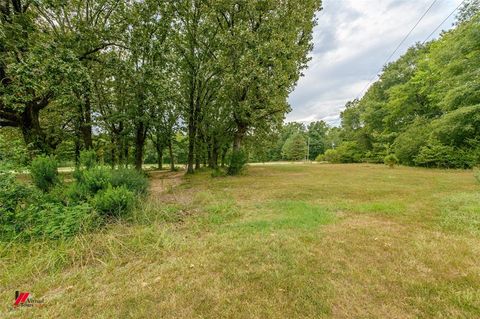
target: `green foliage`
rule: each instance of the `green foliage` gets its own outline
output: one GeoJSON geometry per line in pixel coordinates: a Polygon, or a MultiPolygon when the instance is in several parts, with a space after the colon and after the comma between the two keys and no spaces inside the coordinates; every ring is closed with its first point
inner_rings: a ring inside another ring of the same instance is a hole
{"type": "Polygon", "coordinates": [[[318,154],[315,159],[315,161],[319,162],[326,161],[325,156],[325,154],[318,154]]]}
{"type": "Polygon", "coordinates": [[[55,185],[59,183],[57,164],[56,160],[52,157],[44,156],[37,156],[32,162],[30,168],[30,172],[32,179],[34,183],[38,188],[44,192],[50,191],[55,185]]]}
{"type": "Polygon", "coordinates": [[[82,171],[81,178],[78,182],[84,186],[87,193],[93,195],[102,190],[105,190],[110,184],[112,177],[112,170],[105,167],[99,167],[95,167],[91,169],[82,171]]]}
{"type": "Polygon", "coordinates": [[[40,191],[17,182],[15,176],[9,173],[2,172],[0,182],[0,240],[6,240],[19,239],[28,240],[34,238],[42,237],[52,239],[69,237],[79,232],[89,230],[97,226],[100,222],[92,207],[85,203],[69,205],[65,205],[62,201],[51,195],[55,192],[47,194],[40,191]]]}
{"type": "Polygon", "coordinates": [[[330,149],[326,151],[324,155],[324,159],[332,163],[353,163],[362,161],[363,155],[360,148],[357,143],[353,142],[344,142],[335,149],[330,149]]]}
{"type": "Polygon", "coordinates": [[[0,219],[2,220],[2,224],[6,222],[11,214],[15,212],[18,206],[22,204],[26,199],[30,198],[32,192],[29,188],[24,185],[20,184],[16,181],[15,175],[7,171],[0,171],[0,219]]]}
{"type": "Polygon", "coordinates": [[[322,157],[321,155],[321,160],[323,161],[327,161],[331,163],[340,163],[341,161],[339,152],[335,149],[328,149],[322,157]]]}
{"type": "Polygon", "coordinates": [[[472,168],[478,161],[478,155],[470,150],[459,149],[452,146],[443,145],[437,142],[433,142],[421,148],[419,153],[414,160],[416,165],[427,167],[446,168],[472,168]]]}
{"type": "Polygon", "coordinates": [[[120,169],[116,170],[112,170],[111,173],[110,179],[109,181],[112,187],[119,187],[124,186],[129,190],[137,194],[145,194],[148,189],[148,181],[145,175],[135,170],[129,169],[120,169]]]}
{"type": "Polygon", "coordinates": [[[395,154],[390,154],[386,156],[385,156],[384,160],[384,164],[387,165],[391,168],[392,168],[396,165],[397,165],[399,161],[395,154]]]}
{"type": "Polygon", "coordinates": [[[16,223],[21,225],[21,237],[28,239],[42,237],[50,239],[64,238],[72,236],[83,231],[88,231],[98,226],[101,222],[98,218],[98,216],[89,204],[85,203],[72,206],[66,206],[60,203],[50,202],[41,202],[38,204],[33,204],[29,206],[24,210],[19,210],[16,216],[16,223]]]}
{"type": "Polygon", "coordinates": [[[345,111],[341,113],[342,126],[341,138],[345,141],[358,144],[358,154],[364,154],[354,160],[376,160],[383,157],[393,150],[400,163],[408,165],[419,165],[429,167],[458,168],[468,168],[479,163],[478,151],[480,142],[480,89],[478,71],[480,67],[480,39],[478,31],[480,24],[480,16],[478,16],[478,0],[473,6],[465,5],[461,11],[458,25],[450,31],[443,34],[441,38],[424,45],[417,45],[411,48],[400,59],[385,66],[380,79],[372,85],[361,100],[347,103],[345,111]]]}
{"type": "Polygon", "coordinates": [[[121,216],[131,211],[135,203],[135,196],[133,192],[129,190],[125,186],[121,186],[117,188],[109,187],[105,190],[98,193],[93,197],[92,202],[93,207],[103,216],[110,216],[108,217],[117,216],[121,216]]]}
{"type": "Polygon", "coordinates": [[[413,165],[415,164],[414,160],[420,151],[421,147],[425,146],[428,141],[428,137],[431,130],[427,121],[419,119],[413,124],[409,127],[396,138],[393,144],[393,149],[397,157],[402,164],[409,165],[413,165]]]}
{"type": "Polygon", "coordinates": [[[247,157],[246,153],[242,150],[237,150],[239,151],[233,151],[230,156],[230,163],[227,172],[228,175],[237,175],[241,173],[244,168],[246,163],[247,163],[247,157]]]}
{"type": "Polygon", "coordinates": [[[329,129],[328,125],[323,121],[318,121],[314,122],[311,122],[308,126],[307,134],[309,139],[309,159],[311,160],[317,158],[319,154],[323,154],[330,146],[328,143],[327,137],[329,129]]]}
{"type": "Polygon", "coordinates": [[[95,151],[93,150],[85,150],[80,152],[80,165],[87,169],[87,170],[93,168],[97,165],[97,156],[95,151]]]}
{"type": "Polygon", "coordinates": [[[285,143],[282,148],[282,158],[289,160],[301,160],[306,158],[307,152],[307,144],[303,135],[299,133],[295,133],[287,139],[285,143]]]}

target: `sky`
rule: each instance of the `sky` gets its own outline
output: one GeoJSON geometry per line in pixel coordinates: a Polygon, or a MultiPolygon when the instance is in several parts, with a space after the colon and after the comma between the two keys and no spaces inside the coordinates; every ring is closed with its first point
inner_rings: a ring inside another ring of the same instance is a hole
{"type": "MultiPolygon", "coordinates": [[[[346,102],[362,95],[362,90],[381,69],[386,60],[434,0],[323,0],[323,11],[318,13],[318,24],[314,30],[313,36],[314,46],[308,66],[294,91],[288,96],[292,110],[286,117],[286,122],[295,121],[307,123],[318,120],[323,120],[332,125],[339,125],[339,116],[346,102]]],[[[390,61],[393,61],[405,53],[408,48],[417,42],[423,42],[456,7],[460,4],[462,0],[437,0],[433,6],[390,61]]],[[[454,13],[431,38],[437,38],[442,29],[450,29],[454,21],[454,13]]]]}

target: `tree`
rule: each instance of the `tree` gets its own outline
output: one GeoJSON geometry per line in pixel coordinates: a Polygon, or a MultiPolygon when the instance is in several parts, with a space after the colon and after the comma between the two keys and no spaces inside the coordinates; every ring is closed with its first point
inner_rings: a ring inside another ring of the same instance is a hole
{"type": "Polygon", "coordinates": [[[294,161],[299,160],[305,159],[307,154],[307,144],[305,139],[303,135],[298,133],[296,133],[289,137],[282,148],[282,155],[285,159],[294,161]]]}
{"type": "Polygon", "coordinates": [[[320,0],[279,2],[271,0],[260,3],[252,0],[240,2],[233,0],[225,0],[220,2],[215,7],[221,34],[221,50],[218,58],[223,70],[222,77],[223,88],[232,112],[232,117],[235,125],[233,145],[233,152],[239,152],[243,141],[248,131],[254,129],[268,129],[274,123],[283,120],[283,116],[289,109],[286,99],[296,83],[300,75],[300,71],[305,67],[308,60],[307,54],[311,48],[312,29],[315,24],[314,14],[320,7],[320,0]]]}
{"type": "Polygon", "coordinates": [[[312,122],[308,125],[307,131],[307,135],[309,139],[309,159],[312,160],[316,159],[319,154],[323,154],[329,146],[327,143],[327,139],[328,125],[323,121],[318,121],[312,122]]]}

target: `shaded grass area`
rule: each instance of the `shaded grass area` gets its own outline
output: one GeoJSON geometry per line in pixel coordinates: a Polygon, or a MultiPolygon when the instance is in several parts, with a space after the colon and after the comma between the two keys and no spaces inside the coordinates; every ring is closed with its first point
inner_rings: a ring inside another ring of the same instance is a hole
{"type": "Polygon", "coordinates": [[[149,318],[153,317],[177,318],[478,318],[480,314],[480,269],[479,188],[470,171],[447,171],[400,167],[392,170],[380,165],[274,165],[250,167],[244,176],[211,179],[209,171],[185,178],[181,185],[156,193],[127,219],[120,221],[97,233],[79,236],[69,241],[22,244],[2,244],[0,252],[0,317],[13,318],[87,318],[149,318]],[[15,290],[29,291],[47,301],[43,308],[10,310],[15,290]]]}

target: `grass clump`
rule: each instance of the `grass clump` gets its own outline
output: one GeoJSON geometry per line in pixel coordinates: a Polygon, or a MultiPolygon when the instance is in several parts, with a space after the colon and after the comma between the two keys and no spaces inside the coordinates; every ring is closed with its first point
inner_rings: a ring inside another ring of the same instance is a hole
{"type": "Polygon", "coordinates": [[[397,156],[393,154],[388,154],[390,155],[385,156],[384,160],[384,164],[391,168],[394,168],[398,163],[399,162],[397,156]]]}
{"type": "Polygon", "coordinates": [[[134,193],[139,194],[146,194],[148,187],[148,180],[145,175],[134,170],[130,169],[120,169],[116,170],[112,170],[109,182],[113,187],[124,187],[134,193]]]}
{"type": "Polygon", "coordinates": [[[130,212],[134,205],[135,201],[135,196],[133,192],[129,190],[124,186],[116,187],[109,186],[106,190],[99,192],[93,197],[92,202],[93,207],[103,216],[111,217],[114,216],[121,216],[128,212],[130,212]]]}
{"type": "Polygon", "coordinates": [[[56,161],[53,157],[43,156],[37,156],[32,162],[30,167],[30,171],[33,182],[38,188],[44,192],[49,192],[53,187],[59,183],[58,172],[58,166],[56,161]]]}
{"type": "Polygon", "coordinates": [[[465,233],[465,232],[477,235],[480,235],[480,193],[460,193],[449,196],[442,201],[441,224],[444,228],[453,231],[461,232],[465,233]]]}

